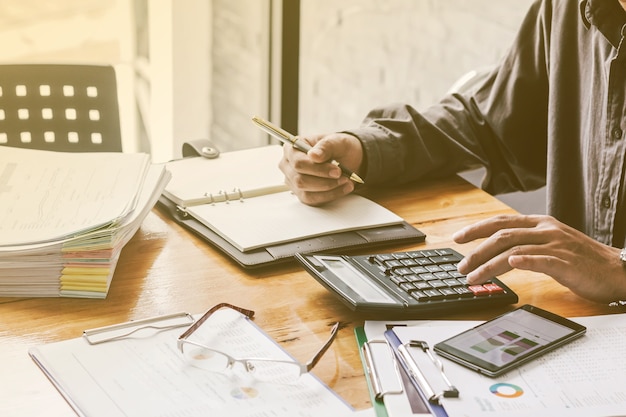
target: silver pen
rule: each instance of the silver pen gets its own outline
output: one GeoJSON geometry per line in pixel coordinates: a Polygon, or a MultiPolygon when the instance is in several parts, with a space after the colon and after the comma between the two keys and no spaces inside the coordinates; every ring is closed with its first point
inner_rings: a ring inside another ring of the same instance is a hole
{"type": "MultiPolygon", "coordinates": [[[[296,149],[307,154],[312,147],[304,141],[298,139],[298,137],[287,132],[283,129],[257,116],[253,116],[252,121],[260,127],[264,131],[285,144],[291,144],[296,149]]],[[[341,165],[336,161],[332,159],[331,163],[337,166],[341,169],[342,173],[353,181],[359,183],[364,184],[364,181],[355,173],[350,171],[341,165]]]]}

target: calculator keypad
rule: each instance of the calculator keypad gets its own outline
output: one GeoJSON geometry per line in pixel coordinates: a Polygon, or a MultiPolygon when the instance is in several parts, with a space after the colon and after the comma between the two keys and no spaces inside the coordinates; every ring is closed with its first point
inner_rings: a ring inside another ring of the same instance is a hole
{"type": "Polygon", "coordinates": [[[488,298],[496,298],[507,295],[511,295],[512,291],[495,278],[483,284],[469,285],[465,276],[457,270],[457,264],[464,257],[449,247],[429,250],[419,250],[352,257],[361,265],[371,271],[375,270],[379,280],[390,283],[411,299],[420,303],[425,302],[449,301],[488,298]]]}
{"type": "Polygon", "coordinates": [[[480,285],[468,285],[465,276],[458,272],[456,264],[462,259],[459,255],[454,253],[449,249],[429,250],[402,252],[387,254],[371,255],[368,261],[381,267],[386,275],[402,290],[418,301],[428,301],[433,300],[477,297],[503,293],[504,289],[497,284],[492,282],[480,285]]]}

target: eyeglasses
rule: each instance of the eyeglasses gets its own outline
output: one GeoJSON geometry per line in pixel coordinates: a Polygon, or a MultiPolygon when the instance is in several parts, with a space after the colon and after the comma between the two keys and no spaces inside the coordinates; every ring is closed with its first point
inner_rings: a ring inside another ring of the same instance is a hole
{"type": "Polygon", "coordinates": [[[312,370],[333,342],[337,334],[339,323],[335,323],[331,329],[330,337],[311,359],[305,365],[293,360],[276,359],[259,357],[243,358],[235,357],[215,348],[208,346],[211,341],[220,342],[224,332],[229,332],[228,323],[222,324],[223,328],[217,330],[212,326],[202,326],[217,311],[223,308],[235,310],[245,317],[251,319],[254,315],[254,311],[245,309],[226,303],[220,303],[209,310],[178,338],[177,345],[191,366],[214,372],[219,372],[231,369],[232,370],[237,363],[241,364],[244,370],[258,380],[268,382],[294,382],[302,375],[312,370]]]}

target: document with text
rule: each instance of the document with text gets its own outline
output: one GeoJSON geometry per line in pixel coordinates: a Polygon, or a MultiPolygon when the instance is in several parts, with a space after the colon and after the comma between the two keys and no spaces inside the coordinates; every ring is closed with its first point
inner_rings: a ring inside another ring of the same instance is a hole
{"type": "MultiPolygon", "coordinates": [[[[615,315],[572,318],[588,328],[587,335],[496,378],[487,377],[441,357],[446,375],[460,392],[459,398],[442,398],[442,404],[449,417],[495,417],[505,415],[509,417],[577,417],[626,415],[626,352],[626,315],[615,315]]],[[[402,326],[394,326],[394,331],[404,344],[409,340],[425,340],[430,346],[479,323],[458,321],[438,321],[436,325],[431,321],[404,322],[402,326]]],[[[368,322],[365,327],[369,339],[385,332],[387,322],[368,322]]]]}

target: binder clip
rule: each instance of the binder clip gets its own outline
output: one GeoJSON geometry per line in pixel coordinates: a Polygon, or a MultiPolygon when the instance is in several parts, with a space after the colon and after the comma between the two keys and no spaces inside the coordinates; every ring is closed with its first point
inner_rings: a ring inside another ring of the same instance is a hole
{"type": "Polygon", "coordinates": [[[185,207],[178,205],[176,205],[176,212],[183,218],[184,218],[188,216],[188,213],[185,207]]]}
{"type": "Polygon", "coordinates": [[[363,343],[362,348],[363,357],[365,360],[366,369],[365,370],[369,378],[374,393],[374,397],[378,400],[384,399],[384,396],[388,394],[403,394],[403,388],[400,373],[389,344],[383,340],[370,340],[363,343]],[[377,364],[374,358],[382,358],[389,359],[390,363],[377,364]]]}
{"type": "Polygon", "coordinates": [[[439,404],[441,397],[450,398],[459,398],[459,391],[450,381],[444,372],[443,363],[433,355],[426,341],[411,340],[402,344],[397,347],[397,355],[407,371],[417,385],[419,385],[415,387],[422,391],[426,398],[430,403],[439,404]],[[426,353],[428,361],[418,361],[415,356],[408,350],[426,353]],[[444,383],[439,383],[435,389],[428,380],[438,379],[444,383]],[[428,365],[429,361],[435,367],[428,372],[424,372],[428,365]]]}

